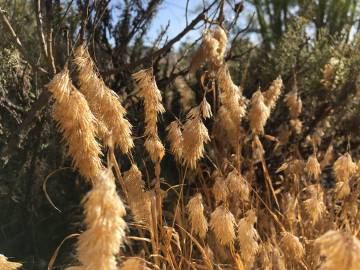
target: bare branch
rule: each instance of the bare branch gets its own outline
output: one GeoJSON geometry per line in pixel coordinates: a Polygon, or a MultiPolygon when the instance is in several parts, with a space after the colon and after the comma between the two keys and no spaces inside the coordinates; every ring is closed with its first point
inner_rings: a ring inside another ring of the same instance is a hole
{"type": "Polygon", "coordinates": [[[133,63],[131,63],[129,67],[133,68],[145,63],[149,63],[151,61],[155,58],[160,56],[168,52],[176,42],[180,41],[182,37],[183,37],[195,27],[198,23],[206,18],[206,12],[217,2],[215,1],[205,9],[187,26],[176,36],[160,49],[151,54],[144,57],[133,63]]]}
{"type": "Polygon", "coordinates": [[[37,22],[37,31],[41,45],[42,51],[44,55],[45,58],[49,57],[48,56],[47,48],[46,45],[45,38],[43,30],[43,22],[41,10],[41,0],[34,0],[36,20],[37,22]]]}
{"type": "Polygon", "coordinates": [[[52,46],[53,48],[53,28],[50,28],[48,34],[47,46],[48,56],[48,60],[49,66],[51,70],[53,75],[57,74],[56,73],[55,60],[54,61],[53,51],[52,46]]]}
{"type": "Polygon", "coordinates": [[[38,70],[39,71],[46,74],[48,73],[46,70],[41,67],[37,66],[35,63],[28,54],[26,50],[24,48],[18,36],[14,30],[8,19],[6,15],[6,11],[0,8],[0,14],[1,14],[0,18],[3,26],[13,40],[17,48],[21,53],[25,59],[30,65],[34,71],[38,70]]]}

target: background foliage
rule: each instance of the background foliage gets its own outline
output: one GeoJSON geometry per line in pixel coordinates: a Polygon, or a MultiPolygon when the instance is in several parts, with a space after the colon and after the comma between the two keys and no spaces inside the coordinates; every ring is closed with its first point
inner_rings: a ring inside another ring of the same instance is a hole
{"type": "MultiPolygon", "coordinates": [[[[5,14],[21,42],[20,48],[9,34],[5,24],[0,25],[0,112],[0,140],[1,162],[0,185],[0,252],[25,263],[26,269],[45,269],[53,251],[65,236],[79,230],[81,219],[80,200],[87,189],[76,172],[70,170],[71,162],[65,155],[65,148],[50,116],[51,108],[45,93],[45,88],[55,71],[59,71],[66,65],[75,47],[82,42],[86,42],[101,74],[108,85],[118,93],[127,109],[130,122],[134,124],[134,137],[141,137],[143,130],[140,103],[134,94],[134,87],[130,74],[144,67],[153,66],[158,85],[162,92],[167,112],[161,122],[160,133],[164,139],[164,127],[179,114],[181,106],[194,104],[201,97],[198,82],[188,75],[190,62],[198,40],[184,42],[181,33],[177,40],[168,40],[165,27],[153,44],[147,44],[148,31],[160,8],[164,4],[162,0],[149,0],[121,1],[117,6],[106,0],[41,0],[0,0],[1,13],[5,14]],[[49,203],[42,188],[44,181],[51,173],[47,183],[47,191],[61,212],[56,211],[49,203]],[[179,84],[185,84],[189,91],[186,105],[179,84]],[[38,20],[42,13],[42,29],[45,36],[43,43],[38,20]],[[53,46],[53,63],[49,56],[48,42],[53,46]],[[180,43],[176,51],[173,45],[180,43]]],[[[254,0],[237,3],[233,1],[217,1],[207,14],[210,22],[224,4],[226,8],[224,21],[231,38],[227,59],[235,82],[241,85],[247,98],[260,86],[265,89],[279,74],[283,79],[286,93],[296,86],[303,101],[302,121],[304,129],[302,134],[290,137],[290,141],[299,143],[302,155],[311,153],[311,146],[305,143],[307,135],[319,133],[324,142],[321,147],[327,147],[331,141],[340,153],[350,147],[353,157],[359,157],[359,121],[360,115],[359,98],[360,40],[357,35],[359,27],[359,0],[254,0]],[[329,90],[322,84],[324,66],[330,62],[335,57],[339,64],[334,88],[329,90]],[[245,28],[239,26],[239,21],[245,22],[245,28]]],[[[276,136],[279,132],[279,123],[289,118],[285,104],[281,101],[267,126],[267,134],[276,136]]],[[[162,176],[170,182],[176,182],[175,166],[171,157],[167,156],[163,162],[162,176]]],[[[58,268],[72,260],[70,244],[66,244],[57,262],[58,268]]],[[[139,145],[134,152],[139,164],[149,162],[143,150],[139,145]]],[[[201,30],[211,24],[199,20],[198,26],[201,30]]],[[[125,169],[129,165],[118,156],[125,169]]],[[[196,7],[201,15],[204,6],[196,7]]],[[[281,157],[281,149],[273,155],[281,157]]],[[[189,0],[189,6],[195,5],[189,0]]]]}

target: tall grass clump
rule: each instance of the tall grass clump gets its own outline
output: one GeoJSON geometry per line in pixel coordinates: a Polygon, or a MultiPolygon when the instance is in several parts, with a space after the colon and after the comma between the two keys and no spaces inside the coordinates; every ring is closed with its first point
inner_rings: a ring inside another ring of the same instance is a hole
{"type": "MultiPolygon", "coordinates": [[[[290,79],[279,74],[247,91],[237,84],[231,65],[226,61],[227,49],[227,33],[220,25],[204,31],[201,44],[193,56],[188,80],[198,84],[197,100],[182,111],[175,114],[163,99],[168,98],[158,86],[152,66],[131,74],[135,95],[130,98],[139,109],[139,122],[134,129],[138,136],[133,141],[130,122],[124,117],[126,113],[117,96],[105,84],[98,73],[88,51],[83,46],[77,49],[74,60],[79,74],[74,80],[80,91],[72,84],[68,70],[58,73],[47,86],[54,100],[54,117],[63,136],[75,168],[92,186],[83,201],[85,231],[78,236],[77,258],[80,269],[177,269],[318,269],[329,270],[338,269],[351,270],[360,269],[359,221],[360,169],[349,137],[345,152],[340,152],[343,146],[336,145],[335,139],[325,140],[326,123],[307,124],[309,111],[304,106],[305,95],[298,83],[299,73],[290,79]],[[102,150],[108,150],[112,158],[104,161],[102,150]],[[117,149],[125,156],[118,162],[117,149]]],[[[316,82],[329,89],[335,67],[327,65],[324,70],[324,80],[316,82]]],[[[337,79],[335,88],[341,83],[337,79]]]]}

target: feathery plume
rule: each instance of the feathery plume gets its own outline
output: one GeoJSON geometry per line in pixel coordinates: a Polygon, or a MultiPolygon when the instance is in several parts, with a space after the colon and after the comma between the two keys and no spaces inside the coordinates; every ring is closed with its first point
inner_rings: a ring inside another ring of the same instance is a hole
{"type": "Polygon", "coordinates": [[[192,231],[200,237],[200,238],[204,239],[208,230],[208,223],[204,215],[204,208],[202,200],[202,196],[201,193],[198,193],[192,197],[189,201],[187,205],[187,208],[189,215],[192,231]]]}
{"type": "Polygon", "coordinates": [[[135,81],[139,89],[139,95],[144,101],[145,123],[145,134],[147,137],[145,144],[145,146],[150,155],[153,162],[161,161],[163,157],[165,152],[164,147],[161,142],[158,136],[157,120],[158,114],[161,114],[165,112],[165,110],[162,104],[162,100],[161,93],[156,84],[155,78],[153,75],[153,68],[148,68],[150,69],[140,70],[139,72],[132,74],[132,77],[135,81]]]}
{"type": "Polygon", "coordinates": [[[346,153],[338,158],[335,162],[333,166],[333,169],[338,183],[336,183],[336,196],[338,199],[342,199],[346,197],[350,194],[351,190],[349,183],[349,181],[350,177],[354,175],[356,173],[357,167],[356,163],[352,161],[352,159],[349,153],[346,153]]]}
{"type": "Polygon", "coordinates": [[[135,257],[132,257],[125,260],[122,265],[119,269],[120,270],[149,270],[151,269],[147,267],[145,261],[139,258],[135,257]]]}
{"type": "Polygon", "coordinates": [[[145,141],[145,143],[144,145],[149,154],[150,157],[153,162],[161,161],[165,154],[165,150],[163,145],[159,137],[157,135],[155,136],[148,136],[145,141]]]}
{"type": "Polygon", "coordinates": [[[343,199],[349,195],[350,195],[351,191],[350,185],[348,180],[344,181],[340,181],[336,183],[335,190],[336,194],[336,198],[341,200],[342,199],[343,199]]]}
{"type": "Polygon", "coordinates": [[[191,64],[191,71],[193,72],[197,70],[203,63],[207,63],[211,64],[211,68],[216,68],[220,66],[223,62],[224,55],[226,50],[227,40],[227,36],[224,30],[220,27],[216,27],[215,29],[209,29],[203,32],[202,43],[197,51],[193,57],[191,64]]]}
{"type": "Polygon", "coordinates": [[[286,193],[283,201],[284,202],[283,207],[283,212],[286,217],[291,227],[297,220],[297,213],[298,199],[290,193],[286,193]]]}
{"type": "Polygon", "coordinates": [[[183,155],[184,163],[192,168],[192,169],[196,168],[197,162],[204,154],[204,144],[211,140],[208,134],[208,131],[202,120],[211,116],[210,106],[204,98],[200,105],[190,110],[187,115],[187,119],[184,125],[183,134],[183,155]]]}
{"type": "Polygon", "coordinates": [[[226,202],[229,194],[229,190],[227,185],[227,181],[222,177],[221,176],[217,176],[215,179],[215,182],[212,188],[212,192],[214,196],[215,200],[215,204],[217,205],[222,202],[226,202]]]}
{"type": "Polygon", "coordinates": [[[292,128],[295,132],[297,134],[301,134],[302,130],[302,122],[298,119],[291,119],[289,122],[292,128]]]}
{"type": "Polygon", "coordinates": [[[276,102],[279,97],[280,96],[283,85],[283,83],[281,77],[279,76],[278,78],[274,80],[269,89],[264,93],[264,97],[265,105],[271,110],[273,109],[276,104],[276,102]]]}
{"type": "Polygon", "coordinates": [[[131,130],[132,126],[125,117],[126,110],[120,103],[119,98],[115,92],[107,87],[104,82],[95,70],[95,64],[91,58],[87,49],[83,46],[79,46],[75,52],[75,57],[74,61],[78,67],[79,75],[80,90],[85,96],[88,101],[91,110],[97,118],[98,133],[101,139],[110,146],[112,143],[119,148],[125,154],[129,152],[134,146],[131,130]]]}
{"type": "Polygon", "coordinates": [[[325,258],[321,265],[321,269],[328,270],[346,269],[347,270],[356,270],[360,269],[360,241],[354,236],[348,233],[339,231],[329,231],[315,240],[315,246],[319,248],[320,252],[320,256],[322,256],[325,258]]]}
{"type": "Polygon", "coordinates": [[[245,269],[251,269],[253,265],[256,255],[259,251],[259,245],[257,241],[259,238],[258,231],[253,227],[257,219],[255,211],[252,209],[247,212],[245,217],[241,219],[238,224],[238,238],[240,245],[240,250],[241,256],[245,264],[245,269]]]}
{"type": "Polygon", "coordinates": [[[278,247],[273,247],[272,254],[272,263],[274,267],[273,269],[282,270],[286,270],[285,260],[284,256],[281,252],[278,247]]]}
{"type": "Polygon", "coordinates": [[[124,180],[126,188],[128,199],[128,203],[132,213],[133,213],[135,221],[141,224],[149,225],[150,223],[151,207],[151,203],[147,193],[145,192],[144,188],[145,184],[143,180],[142,181],[142,176],[141,172],[134,163],[129,170],[124,174],[124,180]]]}
{"type": "Polygon", "coordinates": [[[170,150],[173,154],[175,157],[176,161],[180,162],[182,158],[183,152],[183,137],[179,121],[175,120],[170,123],[166,129],[168,133],[167,138],[170,143],[170,150]]]}
{"type": "Polygon", "coordinates": [[[244,177],[235,169],[233,169],[227,176],[226,180],[227,180],[229,192],[238,196],[241,201],[249,201],[250,192],[250,188],[248,183],[244,177]]]}
{"type": "Polygon", "coordinates": [[[217,72],[217,79],[221,92],[220,96],[221,105],[219,110],[219,114],[218,118],[222,127],[226,132],[227,136],[231,143],[230,144],[235,148],[239,139],[240,125],[241,119],[246,115],[246,109],[247,101],[241,94],[241,89],[233,82],[226,64],[223,64],[217,72]]]}
{"type": "Polygon", "coordinates": [[[91,111],[85,98],[72,84],[69,77],[69,73],[67,69],[55,75],[51,82],[47,85],[48,89],[52,94],[52,96],[55,101],[53,107],[53,118],[57,121],[59,130],[61,131],[68,147],[68,154],[72,157],[74,166],[87,181],[96,180],[103,167],[99,156],[101,155],[101,148],[95,138],[96,133],[95,122],[95,118],[91,111]]]}
{"type": "Polygon", "coordinates": [[[282,237],[280,243],[280,245],[285,254],[296,261],[301,261],[305,254],[305,250],[303,246],[299,240],[296,236],[289,232],[283,232],[281,233],[282,237]]]}
{"type": "Polygon", "coordinates": [[[115,180],[111,172],[108,168],[99,175],[99,180],[96,181],[92,189],[86,196],[83,201],[85,216],[86,230],[79,237],[77,251],[79,261],[86,270],[117,270],[117,264],[115,255],[118,254],[123,243],[127,226],[123,218],[126,214],[124,206],[116,191],[115,180]]]}
{"type": "Polygon", "coordinates": [[[270,242],[266,242],[261,245],[261,247],[260,260],[262,268],[260,269],[269,270],[274,270],[272,269],[281,270],[286,270],[285,260],[284,256],[277,246],[272,245],[270,242]]]}
{"type": "Polygon", "coordinates": [[[340,181],[348,181],[351,176],[356,172],[357,168],[356,163],[353,162],[351,157],[349,153],[346,153],[338,158],[335,162],[333,166],[333,169],[337,180],[340,181]]]}
{"type": "Polygon", "coordinates": [[[323,195],[324,195],[320,185],[316,184],[317,185],[312,185],[307,187],[306,189],[309,193],[309,199],[305,200],[304,203],[304,207],[306,212],[309,216],[312,223],[315,224],[317,223],[324,213],[326,209],[324,202],[323,195]]]}
{"type": "Polygon", "coordinates": [[[220,100],[222,104],[231,114],[235,123],[239,124],[241,118],[245,115],[246,111],[246,105],[244,99],[241,94],[241,88],[234,84],[231,77],[227,65],[222,65],[219,69],[217,73],[217,78],[219,85],[219,87],[222,91],[220,95],[220,100]]]}
{"type": "Polygon", "coordinates": [[[249,111],[248,116],[250,122],[250,126],[253,133],[259,135],[264,133],[264,127],[268,119],[270,114],[270,110],[268,106],[264,103],[264,97],[260,90],[259,88],[259,90],[255,92],[252,96],[251,101],[251,106],[249,111]]]}
{"type": "Polygon", "coordinates": [[[218,242],[222,245],[228,245],[232,244],[235,239],[235,231],[234,227],[235,223],[235,219],[232,213],[226,208],[222,205],[217,207],[211,215],[210,218],[210,227],[213,231],[218,242]]]}
{"type": "Polygon", "coordinates": [[[227,42],[227,36],[223,28],[219,26],[216,27],[216,28],[212,30],[212,34],[215,39],[217,40],[219,45],[217,49],[217,52],[219,56],[219,58],[223,59],[226,50],[227,42]]]}
{"type": "Polygon", "coordinates": [[[300,97],[298,95],[296,87],[295,89],[294,89],[286,95],[285,100],[287,106],[288,106],[291,118],[294,119],[298,118],[302,110],[302,102],[300,97]]]}
{"type": "Polygon", "coordinates": [[[315,152],[313,155],[309,156],[309,157],[306,164],[305,169],[305,170],[309,177],[313,177],[314,179],[318,180],[321,174],[321,168],[316,156],[315,152]]]}
{"type": "Polygon", "coordinates": [[[19,269],[22,265],[21,263],[13,262],[8,261],[8,258],[5,256],[1,254],[0,255],[0,269],[3,270],[15,270],[19,269]]]}

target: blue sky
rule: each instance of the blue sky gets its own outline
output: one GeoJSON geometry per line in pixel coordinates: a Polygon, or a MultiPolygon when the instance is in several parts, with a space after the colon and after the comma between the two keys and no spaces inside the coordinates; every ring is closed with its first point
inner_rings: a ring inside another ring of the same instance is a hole
{"type": "MultiPolygon", "coordinates": [[[[161,29],[165,28],[168,23],[170,23],[169,28],[167,34],[169,40],[174,37],[186,27],[186,21],[185,17],[186,9],[186,0],[164,0],[163,4],[160,7],[156,16],[153,21],[146,41],[150,43],[157,37],[161,30],[161,29]]],[[[189,23],[198,15],[199,9],[202,5],[203,1],[201,0],[190,0],[188,8],[188,21],[189,23]]],[[[189,39],[193,40],[201,35],[201,29],[191,31],[185,36],[183,40],[189,39]]],[[[176,44],[176,48],[179,44],[176,44]]]]}
{"type": "MultiPolygon", "coordinates": [[[[166,27],[167,23],[170,22],[170,25],[167,33],[169,39],[174,37],[186,27],[186,21],[185,17],[186,9],[186,0],[164,0],[164,1],[152,23],[148,36],[148,40],[147,41],[151,43],[158,35],[162,28],[166,27]]],[[[203,0],[190,0],[188,8],[188,23],[190,23],[198,14],[201,10],[203,6],[203,0]]],[[[243,12],[240,16],[237,24],[241,27],[245,27],[247,23],[246,17],[252,14],[254,11],[253,7],[248,4],[245,4],[245,8],[243,12]]],[[[187,34],[183,40],[189,39],[194,40],[201,35],[201,29],[191,31],[187,34]]],[[[232,11],[232,7],[227,4],[225,11],[225,16],[226,20],[231,21],[233,16],[236,14],[232,11]]],[[[257,37],[252,35],[250,37],[252,41],[257,41],[257,37]]],[[[229,2],[234,3],[234,0],[230,0],[229,2]]]]}
{"type": "MultiPolygon", "coordinates": [[[[167,38],[170,39],[174,37],[186,27],[186,0],[164,0],[159,9],[154,19],[153,20],[147,36],[145,42],[152,44],[159,34],[166,26],[169,21],[169,27],[167,33],[167,38]]],[[[204,0],[189,0],[188,13],[188,23],[190,23],[199,13],[202,9],[204,0]]],[[[245,8],[243,13],[241,14],[237,24],[241,27],[245,27],[247,19],[243,19],[253,12],[253,8],[247,4],[245,4],[245,8]]],[[[203,28],[201,27],[200,29],[196,29],[189,32],[181,41],[192,40],[192,41],[199,37],[203,28]]],[[[227,3],[225,11],[225,16],[226,20],[231,21],[234,14],[230,7],[227,3]]],[[[120,1],[120,3],[123,1],[114,0],[113,5],[117,5],[120,1]]],[[[174,45],[176,49],[180,44],[180,42],[174,45]]],[[[228,2],[234,3],[236,0],[231,0],[228,2]]]]}

